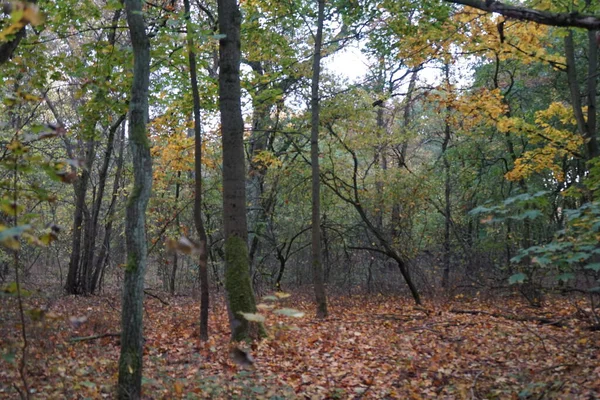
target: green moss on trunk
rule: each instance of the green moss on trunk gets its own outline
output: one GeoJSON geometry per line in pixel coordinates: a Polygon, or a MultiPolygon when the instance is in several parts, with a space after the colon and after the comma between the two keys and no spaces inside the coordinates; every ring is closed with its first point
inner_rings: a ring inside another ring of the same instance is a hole
{"type": "Polygon", "coordinates": [[[232,315],[231,323],[232,335],[232,341],[246,341],[261,338],[266,336],[266,332],[264,326],[259,323],[251,323],[241,316],[240,313],[256,313],[256,305],[249,272],[249,260],[247,246],[246,242],[242,239],[233,235],[225,241],[225,257],[226,261],[225,280],[225,284],[228,296],[230,311],[232,315]]]}

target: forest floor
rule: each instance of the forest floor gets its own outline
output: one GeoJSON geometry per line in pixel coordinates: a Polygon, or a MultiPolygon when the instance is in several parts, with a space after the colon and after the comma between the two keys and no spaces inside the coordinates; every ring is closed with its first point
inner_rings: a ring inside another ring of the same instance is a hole
{"type": "MultiPolygon", "coordinates": [[[[410,399],[441,398],[456,399],[509,398],[554,399],[600,399],[600,332],[585,330],[589,322],[582,319],[590,304],[584,300],[551,299],[541,308],[531,308],[518,298],[503,298],[492,301],[458,298],[416,307],[406,298],[379,296],[356,296],[330,299],[330,317],[323,321],[315,319],[312,304],[299,294],[283,300],[282,305],[305,311],[307,316],[297,319],[267,313],[267,322],[271,337],[252,346],[251,353],[255,360],[254,366],[245,369],[235,363],[230,356],[229,329],[223,301],[211,305],[209,342],[201,343],[197,340],[199,305],[192,297],[169,297],[161,295],[168,305],[153,297],[145,297],[145,349],[143,391],[147,399],[207,398],[270,399],[352,399],[369,398],[410,399]],[[457,310],[484,311],[478,314],[456,313],[457,310]]],[[[119,350],[117,335],[77,341],[71,339],[119,332],[119,295],[81,298],[59,297],[40,320],[35,310],[28,312],[28,332],[27,381],[36,399],[114,398],[119,350]]],[[[0,296],[0,398],[19,398],[13,385],[21,385],[17,367],[19,361],[20,331],[15,298],[0,296]]],[[[30,310],[36,301],[33,297],[25,299],[30,310]]]]}

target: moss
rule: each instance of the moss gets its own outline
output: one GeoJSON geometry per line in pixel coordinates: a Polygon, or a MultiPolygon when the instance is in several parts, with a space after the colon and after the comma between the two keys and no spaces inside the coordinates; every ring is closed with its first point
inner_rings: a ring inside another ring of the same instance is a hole
{"type": "Polygon", "coordinates": [[[134,254],[132,254],[129,251],[127,257],[126,272],[131,273],[135,272],[137,270],[138,266],[138,261],[134,254]]]}
{"type": "Polygon", "coordinates": [[[249,272],[249,260],[247,246],[244,240],[238,237],[234,236],[227,239],[225,243],[225,257],[226,263],[225,280],[225,284],[228,295],[230,310],[232,319],[231,323],[232,327],[232,340],[237,341],[247,341],[260,338],[266,336],[266,330],[262,324],[248,321],[241,316],[239,312],[250,313],[256,313],[256,305],[249,272]]]}
{"type": "Polygon", "coordinates": [[[127,207],[134,207],[138,199],[141,195],[142,187],[139,185],[134,185],[132,189],[132,192],[128,195],[127,202],[127,207]]]}
{"type": "MultiPolygon", "coordinates": [[[[136,383],[142,381],[137,377],[141,377],[142,361],[135,350],[129,348],[129,350],[122,352],[119,361],[119,398],[136,398],[136,394],[124,392],[133,385],[137,386],[136,383]]],[[[136,390],[140,390],[142,388],[137,387],[136,390]]]]}

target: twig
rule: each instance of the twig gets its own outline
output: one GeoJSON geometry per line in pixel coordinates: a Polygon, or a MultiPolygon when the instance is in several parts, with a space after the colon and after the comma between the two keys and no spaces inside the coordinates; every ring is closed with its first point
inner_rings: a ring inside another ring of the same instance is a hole
{"type": "Polygon", "coordinates": [[[150,291],[144,290],[144,294],[150,297],[154,298],[158,300],[164,305],[168,306],[170,305],[169,303],[158,296],[149,292],[150,291]]]}
{"type": "Polygon", "coordinates": [[[82,337],[77,337],[71,338],[70,337],[69,342],[74,342],[89,341],[107,337],[120,337],[122,333],[118,332],[120,333],[107,333],[101,334],[82,337]]]}
{"type": "Polygon", "coordinates": [[[502,318],[514,321],[523,322],[537,322],[541,324],[551,325],[558,327],[569,327],[565,322],[564,324],[564,319],[554,320],[547,318],[543,317],[531,316],[527,316],[523,317],[514,315],[507,314],[493,313],[484,311],[476,310],[470,310],[451,309],[449,312],[457,314],[485,315],[491,316],[497,318],[502,318]]]}
{"type": "Polygon", "coordinates": [[[473,384],[471,388],[471,394],[473,399],[475,399],[477,398],[476,394],[476,387],[477,381],[482,374],[483,372],[483,370],[476,375],[473,381],[473,384]]]}

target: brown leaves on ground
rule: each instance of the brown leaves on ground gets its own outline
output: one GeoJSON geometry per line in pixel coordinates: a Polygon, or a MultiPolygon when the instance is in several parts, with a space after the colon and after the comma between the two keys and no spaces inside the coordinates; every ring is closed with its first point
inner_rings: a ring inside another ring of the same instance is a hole
{"type": "MultiPolygon", "coordinates": [[[[168,306],[150,297],[145,302],[145,329],[144,394],[149,399],[197,398],[322,399],[370,398],[405,399],[445,398],[458,399],[505,398],[550,398],[586,399],[600,397],[600,332],[585,331],[585,323],[577,318],[577,310],[586,304],[557,299],[538,311],[527,308],[518,300],[502,299],[500,307],[473,300],[416,308],[407,299],[388,297],[355,297],[332,300],[331,317],[323,321],[315,319],[312,304],[293,295],[290,304],[308,314],[302,319],[292,319],[273,314],[266,316],[271,338],[252,345],[250,352],[255,361],[241,366],[231,357],[232,351],[226,312],[222,302],[211,309],[209,342],[200,343],[197,338],[198,303],[190,298],[171,298],[168,306]],[[566,328],[481,314],[458,314],[451,312],[452,306],[500,315],[531,316],[560,319],[566,328]]],[[[29,322],[28,381],[37,398],[114,398],[119,351],[118,335],[104,335],[119,332],[119,303],[114,297],[75,298],[66,297],[52,305],[45,318],[29,322]],[[70,341],[73,337],[91,337],[87,340],[70,341]],[[72,320],[84,321],[73,326],[72,320]]],[[[19,384],[17,368],[21,343],[14,299],[3,297],[0,331],[0,398],[13,398],[18,395],[12,384],[19,384]]],[[[35,300],[29,299],[31,309],[35,300]]]]}

